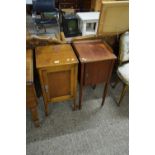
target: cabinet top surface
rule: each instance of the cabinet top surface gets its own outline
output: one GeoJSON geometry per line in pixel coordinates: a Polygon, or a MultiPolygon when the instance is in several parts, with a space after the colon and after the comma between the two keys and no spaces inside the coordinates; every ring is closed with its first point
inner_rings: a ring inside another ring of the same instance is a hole
{"type": "Polygon", "coordinates": [[[97,12],[79,12],[81,13],[77,13],[77,15],[80,19],[84,21],[87,20],[98,20],[99,18],[99,14],[101,13],[97,12]]]}
{"type": "Polygon", "coordinates": [[[78,56],[80,60],[80,62],[84,63],[91,62],[101,61],[108,60],[116,59],[117,58],[107,46],[108,45],[106,45],[102,42],[82,42],[84,43],[80,42],[76,42],[78,43],[73,43],[73,45],[78,56]]]}
{"type": "Polygon", "coordinates": [[[31,49],[27,49],[26,52],[26,83],[33,82],[33,57],[32,50],[31,49]]]}
{"type": "Polygon", "coordinates": [[[50,67],[54,66],[58,66],[65,65],[74,64],[78,63],[78,61],[74,52],[71,46],[72,45],[66,44],[62,44],[60,45],[54,45],[39,47],[37,47],[35,52],[36,56],[36,67],[39,68],[50,67]]]}

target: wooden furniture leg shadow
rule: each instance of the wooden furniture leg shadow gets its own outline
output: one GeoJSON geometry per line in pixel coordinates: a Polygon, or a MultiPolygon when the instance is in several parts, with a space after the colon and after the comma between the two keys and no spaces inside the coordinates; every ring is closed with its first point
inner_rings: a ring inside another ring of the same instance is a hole
{"type": "Polygon", "coordinates": [[[32,53],[33,51],[29,49],[26,52],[26,106],[30,109],[32,117],[32,119],[36,127],[39,127],[40,126],[38,114],[37,107],[37,99],[34,85],[33,76],[33,53],[32,53]]]}
{"type": "Polygon", "coordinates": [[[30,110],[31,111],[32,119],[36,127],[39,127],[40,126],[38,114],[37,105],[37,99],[35,90],[34,85],[35,84],[30,84],[32,85],[27,85],[26,87],[26,91],[27,95],[26,93],[27,101],[27,106],[30,110]]]}

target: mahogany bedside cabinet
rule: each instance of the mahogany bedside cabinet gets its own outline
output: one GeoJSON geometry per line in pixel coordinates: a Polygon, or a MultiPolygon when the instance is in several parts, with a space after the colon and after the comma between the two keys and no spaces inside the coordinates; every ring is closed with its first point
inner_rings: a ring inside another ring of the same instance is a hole
{"type": "Polygon", "coordinates": [[[58,45],[53,45],[47,46],[37,47],[35,51],[36,57],[36,66],[39,73],[43,95],[45,108],[45,113],[47,117],[48,113],[48,104],[50,103],[68,100],[73,98],[74,102],[73,107],[74,111],[76,108],[76,98],[77,78],[78,60],[76,57],[71,45],[67,44],[60,44],[58,45]]]}
{"type": "Polygon", "coordinates": [[[37,99],[34,85],[33,76],[33,51],[30,49],[29,48],[26,52],[26,104],[29,109],[30,109],[32,116],[32,120],[33,120],[36,127],[39,127],[40,126],[39,121],[37,107],[37,99]]]}
{"type": "Polygon", "coordinates": [[[73,47],[78,57],[80,62],[79,67],[79,73],[80,79],[79,77],[80,85],[79,103],[79,107],[81,110],[82,106],[82,101],[83,91],[83,87],[89,85],[93,86],[99,83],[105,83],[105,86],[102,101],[102,105],[104,105],[104,101],[107,93],[108,83],[109,83],[113,67],[116,57],[113,53],[111,48],[105,43],[104,43],[100,40],[93,40],[87,41],[89,40],[85,41],[77,41],[73,43],[73,47]]]}

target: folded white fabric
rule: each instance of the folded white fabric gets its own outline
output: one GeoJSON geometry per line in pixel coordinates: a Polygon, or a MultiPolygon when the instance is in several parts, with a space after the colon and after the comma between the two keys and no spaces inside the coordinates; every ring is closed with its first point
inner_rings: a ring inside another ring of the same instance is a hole
{"type": "Polygon", "coordinates": [[[124,83],[128,84],[129,82],[129,63],[125,63],[127,64],[124,64],[118,67],[117,73],[118,75],[121,79],[121,81],[122,79],[124,83]]]}
{"type": "Polygon", "coordinates": [[[123,63],[124,62],[129,60],[129,32],[125,32],[125,33],[121,35],[120,40],[120,50],[119,48],[121,55],[120,54],[120,59],[123,63]]]}

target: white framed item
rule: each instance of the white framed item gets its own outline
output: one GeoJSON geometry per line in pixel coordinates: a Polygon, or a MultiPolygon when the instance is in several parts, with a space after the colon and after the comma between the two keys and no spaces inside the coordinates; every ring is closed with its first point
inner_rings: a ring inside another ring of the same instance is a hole
{"type": "Polygon", "coordinates": [[[78,11],[77,16],[79,20],[79,27],[82,33],[82,36],[91,35],[95,35],[97,32],[98,27],[99,15],[101,13],[97,12],[79,12],[78,11]]]}

